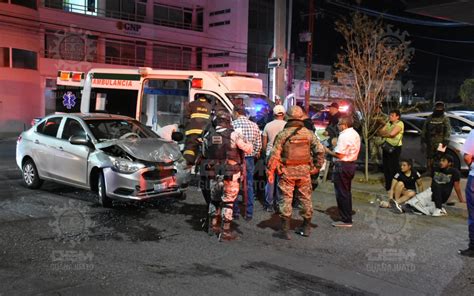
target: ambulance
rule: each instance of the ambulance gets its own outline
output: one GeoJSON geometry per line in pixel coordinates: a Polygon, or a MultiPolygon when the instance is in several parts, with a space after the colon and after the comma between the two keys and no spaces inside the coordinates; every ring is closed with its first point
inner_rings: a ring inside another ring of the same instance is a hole
{"type": "Polygon", "coordinates": [[[78,72],[58,71],[57,84],[66,99],[72,96],[76,96],[76,103],[80,103],[80,109],[81,113],[102,112],[124,115],[134,118],[155,130],[161,127],[171,124],[183,124],[186,105],[199,97],[204,96],[215,106],[216,110],[224,108],[230,112],[234,105],[244,106],[252,119],[256,122],[263,121],[270,116],[273,103],[268,100],[263,90],[262,80],[254,74],[231,71],[223,72],[170,70],[154,69],[147,67],[142,67],[134,69],[91,69],[87,74],[78,72]],[[79,95],[77,89],[81,90],[79,95]]]}

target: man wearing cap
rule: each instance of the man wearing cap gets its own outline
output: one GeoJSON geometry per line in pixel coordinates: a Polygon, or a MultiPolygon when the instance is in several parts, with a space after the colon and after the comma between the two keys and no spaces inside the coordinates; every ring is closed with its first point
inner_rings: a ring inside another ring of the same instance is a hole
{"type": "Polygon", "coordinates": [[[338,126],[339,119],[341,115],[339,111],[339,106],[337,102],[333,102],[329,107],[329,123],[324,133],[322,134],[329,137],[328,141],[331,147],[332,147],[332,139],[336,138],[337,137],[339,133],[338,126]]]}
{"type": "MultiPolygon", "coordinates": [[[[262,145],[261,133],[258,125],[247,118],[245,108],[242,106],[234,106],[234,121],[231,123],[234,129],[242,132],[246,141],[253,144],[253,149],[251,153],[246,152],[245,157],[246,177],[244,178],[246,183],[247,191],[246,209],[245,220],[248,221],[252,220],[253,216],[253,205],[254,197],[253,178],[255,162],[254,163],[254,158],[259,158],[262,145]]],[[[238,215],[240,214],[240,210],[238,206],[238,202],[236,202],[234,206],[234,217],[238,219],[238,215]]]]}
{"type": "Polygon", "coordinates": [[[448,143],[451,132],[451,128],[449,118],[445,116],[444,112],[445,108],[443,101],[436,101],[433,112],[427,119],[424,124],[422,132],[422,141],[426,144],[427,164],[427,172],[431,174],[433,170],[434,162],[442,152],[444,152],[448,143]]]}
{"type": "Polygon", "coordinates": [[[281,230],[280,234],[281,238],[289,240],[292,238],[288,234],[292,212],[292,200],[295,192],[300,199],[303,206],[300,213],[304,220],[303,224],[295,230],[297,234],[307,237],[310,233],[310,225],[313,212],[312,201],[311,196],[312,192],[311,179],[310,175],[318,173],[324,161],[324,148],[313,132],[304,127],[303,121],[304,117],[304,113],[300,106],[292,106],[287,113],[289,119],[285,128],[277,134],[270,155],[267,167],[267,176],[269,182],[274,182],[275,172],[281,177],[278,184],[282,194],[282,198],[279,202],[279,206],[281,221],[281,230]]]}
{"type": "MultiPolygon", "coordinates": [[[[268,158],[272,149],[275,138],[278,133],[284,129],[286,122],[284,119],[285,113],[285,108],[281,105],[276,105],[273,110],[274,116],[274,120],[266,124],[263,131],[263,149],[266,149],[266,162],[268,162],[268,158]]],[[[267,181],[265,189],[265,196],[264,209],[268,212],[273,212],[279,199],[279,195],[278,190],[275,186],[275,184],[278,184],[278,175],[275,176],[275,181],[271,183],[267,181]]]]}

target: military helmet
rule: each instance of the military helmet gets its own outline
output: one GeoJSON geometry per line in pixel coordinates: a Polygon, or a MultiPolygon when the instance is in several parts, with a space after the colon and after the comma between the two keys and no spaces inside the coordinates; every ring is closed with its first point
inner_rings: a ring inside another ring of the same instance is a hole
{"type": "Polygon", "coordinates": [[[291,106],[288,111],[287,114],[289,118],[289,119],[302,120],[305,118],[305,114],[303,110],[300,106],[291,106]]]}

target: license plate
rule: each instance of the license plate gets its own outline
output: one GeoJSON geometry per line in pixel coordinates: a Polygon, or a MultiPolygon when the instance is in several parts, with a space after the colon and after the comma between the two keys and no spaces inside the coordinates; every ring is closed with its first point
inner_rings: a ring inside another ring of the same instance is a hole
{"type": "Polygon", "coordinates": [[[159,191],[165,189],[166,189],[166,184],[155,184],[153,185],[154,187],[154,191],[159,191]]]}

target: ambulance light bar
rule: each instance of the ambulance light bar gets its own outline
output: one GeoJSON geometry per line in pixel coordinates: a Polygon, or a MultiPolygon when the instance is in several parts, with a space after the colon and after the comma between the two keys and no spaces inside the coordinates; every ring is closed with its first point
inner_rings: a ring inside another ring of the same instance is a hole
{"type": "Polygon", "coordinates": [[[258,73],[253,73],[241,72],[230,70],[229,71],[225,71],[223,75],[224,77],[227,76],[240,76],[245,77],[256,78],[258,77],[258,73]]]}

